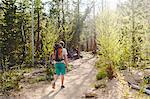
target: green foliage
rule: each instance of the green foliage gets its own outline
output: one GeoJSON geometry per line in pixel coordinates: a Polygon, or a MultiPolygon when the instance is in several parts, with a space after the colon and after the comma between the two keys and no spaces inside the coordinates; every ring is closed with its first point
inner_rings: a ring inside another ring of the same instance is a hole
{"type": "Polygon", "coordinates": [[[47,80],[45,76],[38,76],[40,77],[36,78],[37,83],[38,82],[47,80]]]}
{"type": "Polygon", "coordinates": [[[148,41],[147,36],[149,39],[149,27],[147,19],[149,15],[145,11],[147,11],[145,7],[145,3],[143,3],[147,1],[135,0],[130,0],[123,3],[121,3],[119,7],[117,9],[117,13],[112,11],[110,10],[104,10],[97,18],[96,24],[97,32],[99,33],[98,42],[98,46],[100,50],[98,53],[102,54],[101,55],[100,57],[104,64],[108,64],[112,66],[114,66],[120,69],[121,70],[126,69],[126,68],[131,66],[136,67],[145,67],[146,64],[145,63],[148,58],[148,44],[149,40],[148,41]],[[147,17],[143,17],[143,16],[147,16],[147,17]],[[145,13],[143,13],[144,10],[145,13]]]}
{"type": "Polygon", "coordinates": [[[144,6],[147,6],[149,1],[137,0],[130,0],[126,2],[122,4],[121,4],[118,10],[120,14],[121,18],[120,17],[121,23],[121,32],[122,30],[120,37],[121,43],[123,42],[121,41],[126,42],[122,45],[125,46],[125,44],[130,43],[130,46],[128,46],[129,50],[129,56],[130,56],[127,61],[131,63],[128,65],[135,67],[142,67],[141,62],[146,60],[147,54],[147,48],[149,40],[147,39],[149,32],[149,25],[148,21],[146,21],[149,16],[147,12],[147,9],[149,9],[149,6],[148,8],[144,6]]]}
{"type": "Polygon", "coordinates": [[[101,54],[100,58],[104,65],[105,64],[118,65],[120,62],[121,54],[127,55],[121,50],[119,49],[121,49],[119,45],[119,27],[118,29],[119,25],[118,23],[117,25],[117,20],[118,18],[116,14],[115,16],[115,12],[114,14],[112,11],[110,15],[109,11],[106,11],[97,18],[97,30],[100,34],[100,36],[98,38],[98,42],[97,42],[100,48],[100,52],[97,52],[101,54]]]}
{"type": "Polygon", "coordinates": [[[33,68],[28,67],[24,67],[20,70],[18,71],[24,73],[28,73],[34,70],[33,69],[33,68]]]}
{"type": "Polygon", "coordinates": [[[119,64],[121,65],[117,68],[120,70],[126,70],[127,68],[128,67],[123,64],[119,64]]]}
{"type": "Polygon", "coordinates": [[[46,76],[38,76],[34,78],[28,80],[30,84],[39,83],[37,82],[46,81],[47,80],[46,76]]]}
{"type": "Polygon", "coordinates": [[[145,83],[148,84],[150,84],[150,77],[148,76],[143,78],[145,83]]]}
{"type": "Polygon", "coordinates": [[[54,74],[55,70],[54,72],[54,67],[55,66],[48,64],[46,69],[47,79],[49,80],[53,80],[54,78],[54,74]]]}
{"type": "Polygon", "coordinates": [[[98,70],[98,74],[96,75],[96,79],[99,80],[104,79],[102,78],[108,77],[108,79],[112,80],[113,78],[114,76],[115,78],[115,70],[114,66],[112,66],[109,64],[102,63],[104,62],[100,60],[98,61],[97,61],[95,65],[98,70]]]}
{"type": "Polygon", "coordinates": [[[96,63],[96,65],[95,63],[96,68],[103,68],[101,67],[105,66],[104,62],[99,59],[96,63]]]}
{"type": "Polygon", "coordinates": [[[73,67],[73,65],[71,64],[68,65],[68,70],[71,71],[73,67]]]}
{"type": "Polygon", "coordinates": [[[15,71],[8,71],[10,72],[1,73],[0,75],[1,83],[0,88],[2,92],[6,92],[12,89],[18,90],[19,89],[20,89],[19,85],[19,81],[23,78],[23,74],[15,71]]]}
{"type": "Polygon", "coordinates": [[[44,30],[42,30],[42,34],[41,35],[43,39],[42,40],[43,48],[42,46],[43,53],[41,54],[46,55],[51,55],[49,54],[53,52],[53,48],[54,44],[56,41],[58,37],[58,35],[56,33],[57,31],[55,26],[52,26],[54,25],[47,22],[43,22],[44,30]]]}
{"type": "MultiPolygon", "coordinates": [[[[35,45],[34,46],[35,51],[34,55],[36,63],[37,62],[41,62],[41,60],[48,62],[50,56],[53,52],[53,47],[55,43],[55,42],[59,42],[60,40],[64,40],[67,46],[68,49],[72,46],[77,45],[79,44],[73,42],[73,41],[78,42],[81,34],[84,23],[83,25],[84,20],[85,21],[86,17],[89,12],[89,7],[83,16],[80,12],[76,13],[77,11],[77,6],[73,6],[70,10],[69,3],[70,5],[72,1],[58,0],[51,0],[45,3],[44,2],[43,0],[34,0],[34,38],[32,39],[31,35],[32,25],[31,27],[32,20],[31,16],[32,6],[32,1],[30,0],[1,0],[0,3],[0,68],[3,72],[0,76],[1,86],[0,84],[0,89],[2,89],[2,91],[5,91],[19,88],[19,83],[20,79],[24,76],[21,76],[25,73],[31,72],[32,70],[31,66],[32,52],[32,41],[33,39],[35,45]],[[45,6],[50,6],[48,7],[48,11],[45,11],[45,6]],[[25,68],[23,67],[26,66],[28,65],[29,67],[25,68]],[[12,72],[9,70],[13,68],[12,72]],[[79,20],[77,22],[77,19],[81,19],[79,20]],[[76,33],[78,35],[73,35],[76,33]]],[[[28,82],[33,83],[41,81],[46,80],[46,76],[39,76],[28,82]]],[[[54,72],[53,68],[47,69],[48,73],[52,76],[54,72]]],[[[69,65],[69,70],[71,70],[73,65],[69,65]]],[[[79,10],[79,6],[78,5],[78,10],[79,10]]],[[[78,4],[80,3],[79,1],[78,4]]]]}
{"type": "Polygon", "coordinates": [[[103,78],[107,77],[106,67],[102,67],[104,68],[100,68],[97,75],[96,74],[96,79],[99,80],[103,79],[103,78]]]}
{"type": "Polygon", "coordinates": [[[17,17],[16,12],[17,8],[15,4],[15,0],[8,1],[6,0],[2,0],[3,4],[4,8],[3,6],[3,11],[4,15],[3,20],[2,29],[0,46],[2,55],[3,57],[2,56],[3,61],[2,59],[2,64],[3,64],[5,69],[8,69],[5,67],[9,65],[7,64],[13,64],[18,61],[17,56],[16,58],[17,53],[21,52],[17,49],[19,46],[18,42],[19,43],[21,43],[20,39],[19,39],[21,35],[20,34],[19,32],[21,32],[16,28],[17,24],[17,20],[16,22],[17,17]]]}
{"type": "MultiPolygon", "coordinates": [[[[31,16],[31,11],[30,13],[32,7],[31,2],[30,0],[22,0],[18,1],[14,0],[2,0],[0,3],[1,3],[0,16],[0,24],[1,22],[0,29],[1,27],[0,36],[0,51],[2,55],[0,55],[0,60],[2,68],[4,71],[10,69],[7,67],[18,65],[27,64],[31,64],[32,55],[32,51],[31,24],[32,19],[31,16]]],[[[77,14],[81,16],[80,12],[76,14],[77,7],[73,7],[74,10],[70,10],[69,5],[70,1],[62,1],[54,0],[50,1],[47,3],[45,3],[41,0],[34,0],[34,30],[35,56],[34,56],[36,61],[46,60],[47,61],[49,56],[53,51],[53,46],[55,42],[59,42],[60,40],[64,40],[68,48],[72,46],[69,45],[77,44],[73,42],[72,42],[76,36],[79,38],[80,34],[74,36],[74,34],[77,30],[77,26],[79,23],[76,18],[77,14]],[[45,11],[45,6],[50,6],[48,11],[45,11]]],[[[84,18],[81,18],[82,23],[82,27],[83,25],[84,18]]],[[[86,18],[87,12],[86,14],[82,16],[86,18]]],[[[79,41],[75,39],[77,41],[75,42],[79,41]]]]}

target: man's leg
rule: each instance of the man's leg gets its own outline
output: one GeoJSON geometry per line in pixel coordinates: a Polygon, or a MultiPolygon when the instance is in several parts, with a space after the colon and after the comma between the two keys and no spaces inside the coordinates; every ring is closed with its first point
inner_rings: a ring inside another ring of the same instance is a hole
{"type": "Polygon", "coordinates": [[[60,74],[60,71],[58,67],[60,65],[57,63],[53,66],[55,66],[55,69],[54,80],[52,84],[52,88],[55,89],[55,84],[60,74]]]}
{"type": "Polygon", "coordinates": [[[64,88],[64,76],[66,72],[65,68],[65,64],[63,62],[61,65],[61,88],[64,88]]]}
{"type": "Polygon", "coordinates": [[[64,75],[61,75],[61,84],[63,87],[64,83],[64,75]]]}
{"type": "Polygon", "coordinates": [[[61,75],[61,88],[64,88],[64,75],[61,75]]]}
{"type": "Polygon", "coordinates": [[[54,80],[52,84],[52,88],[55,89],[55,84],[58,78],[58,75],[55,74],[54,76],[54,80]]]}

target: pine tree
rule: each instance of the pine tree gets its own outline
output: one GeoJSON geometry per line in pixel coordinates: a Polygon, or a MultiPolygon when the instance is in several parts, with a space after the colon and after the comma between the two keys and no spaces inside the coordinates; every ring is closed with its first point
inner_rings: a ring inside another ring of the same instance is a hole
{"type": "Polygon", "coordinates": [[[15,37],[19,36],[17,34],[17,29],[15,28],[16,24],[15,25],[16,21],[16,11],[17,7],[15,5],[15,0],[10,0],[12,1],[6,0],[2,0],[2,1],[4,16],[2,30],[2,37],[1,35],[2,41],[1,39],[2,43],[1,48],[3,61],[2,65],[5,67],[9,65],[11,65],[15,63],[15,58],[16,60],[15,56],[16,52],[15,51],[18,45],[17,46],[17,42],[15,38],[15,37]]]}

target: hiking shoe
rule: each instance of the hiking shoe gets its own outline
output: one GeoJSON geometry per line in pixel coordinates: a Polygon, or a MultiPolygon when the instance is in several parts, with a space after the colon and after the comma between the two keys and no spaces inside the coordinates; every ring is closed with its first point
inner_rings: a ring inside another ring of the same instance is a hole
{"type": "Polygon", "coordinates": [[[65,88],[64,84],[63,86],[62,84],[61,89],[65,88]]]}

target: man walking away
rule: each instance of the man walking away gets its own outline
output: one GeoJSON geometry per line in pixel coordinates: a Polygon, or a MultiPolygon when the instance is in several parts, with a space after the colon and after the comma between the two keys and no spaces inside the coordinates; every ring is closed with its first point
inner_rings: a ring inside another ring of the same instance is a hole
{"type": "Polygon", "coordinates": [[[61,88],[65,88],[64,85],[64,76],[66,73],[66,67],[68,70],[68,64],[67,51],[65,47],[64,49],[64,45],[65,45],[63,41],[62,40],[59,44],[55,44],[54,50],[54,54],[53,57],[55,61],[55,71],[56,75],[54,75],[54,82],[52,84],[52,88],[55,89],[55,83],[58,78],[58,76],[61,76],[61,88]]]}

